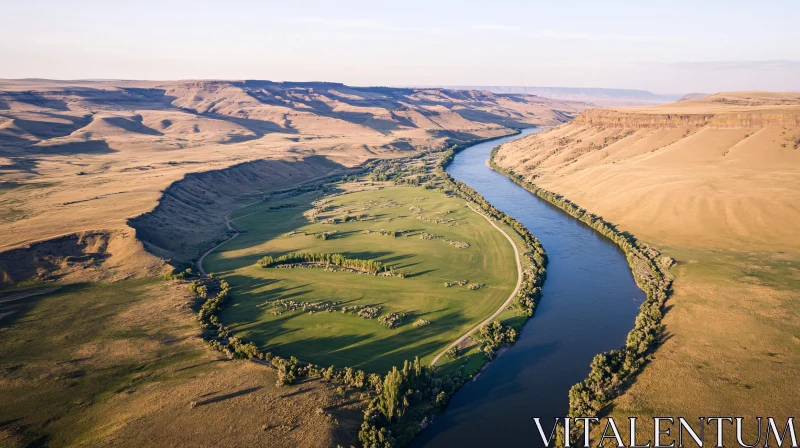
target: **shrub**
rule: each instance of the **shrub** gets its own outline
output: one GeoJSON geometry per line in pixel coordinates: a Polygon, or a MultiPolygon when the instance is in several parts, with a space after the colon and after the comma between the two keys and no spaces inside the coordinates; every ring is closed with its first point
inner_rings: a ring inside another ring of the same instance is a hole
{"type": "Polygon", "coordinates": [[[378,322],[390,329],[394,328],[401,324],[402,320],[405,316],[405,313],[392,312],[385,315],[379,316],[378,322]]]}
{"type": "Polygon", "coordinates": [[[510,327],[504,325],[497,321],[493,321],[480,327],[475,335],[477,339],[496,348],[506,343],[511,343],[515,342],[517,335],[516,330],[510,327]]]}
{"type": "Polygon", "coordinates": [[[291,368],[293,367],[286,364],[281,364],[277,369],[278,376],[276,384],[279,386],[285,385],[289,385],[293,384],[297,381],[297,377],[296,372],[291,368]]]}
{"type": "Polygon", "coordinates": [[[176,273],[173,271],[164,273],[162,276],[162,279],[167,280],[183,280],[197,277],[199,275],[190,268],[188,268],[183,271],[176,273]]]}
{"type": "Polygon", "coordinates": [[[453,360],[457,359],[460,355],[460,353],[457,347],[454,346],[450,348],[445,353],[447,357],[453,360]]]}
{"type": "Polygon", "coordinates": [[[442,391],[436,396],[435,401],[436,404],[439,409],[444,409],[448,402],[449,398],[446,392],[442,391]]]}

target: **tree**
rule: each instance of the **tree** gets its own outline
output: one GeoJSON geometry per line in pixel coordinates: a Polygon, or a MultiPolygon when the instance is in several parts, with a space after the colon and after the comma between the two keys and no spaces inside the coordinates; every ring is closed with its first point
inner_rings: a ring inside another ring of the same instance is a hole
{"type": "Polygon", "coordinates": [[[384,380],[382,393],[379,406],[384,415],[391,421],[396,417],[399,417],[402,412],[401,408],[403,384],[403,375],[394,366],[391,371],[386,376],[384,380]]]}
{"type": "Polygon", "coordinates": [[[446,392],[442,391],[436,396],[435,403],[439,409],[444,409],[448,401],[448,396],[446,392]]]}
{"type": "Polygon", "coordinates": [[[452,347],[446,351],[446,355],[449,358],[454,360],[458,358],[460,354],[458,348],[454,346],[452,347]]]}
{"type": "Polygon", "coordinates": [[[296,383],[297,377],[294,371],[293,367],[286,364],[280,364],[277,369],[278,377],[276,385],[280,386],[285,385],[290,385],[296,383]]]}

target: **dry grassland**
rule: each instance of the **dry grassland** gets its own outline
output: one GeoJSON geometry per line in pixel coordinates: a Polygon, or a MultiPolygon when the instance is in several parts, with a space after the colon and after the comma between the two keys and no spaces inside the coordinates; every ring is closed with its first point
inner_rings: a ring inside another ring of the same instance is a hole
{"type": "Polygon", "coordinates": [[[0,351],[0,446],[243,446],[328,446],[353,442],[361,421],[360,395],[338,396],[332,387],[316,380],[289,387],[275,387],[276,373],[264,366],[247,361],[229,361],[203,343],[185,284],[153,280],[132,280],[103,285],[79,284],[55,288],[9,291],[0,296],[0,332],[3,342],[0,351]]]}
{"type": "MultiPolygon", "coordinates": [[[[492,93],[435,89],[357,88],[333,83],[275,83],[266,81],[70,82],[40,80],[0,81],[0,227],[0,252],[64,234],[88,230],[128,230],[127,220],[154,209],[165,188],[190,173],[218,170],[248,161],[275,160],[293,163],[318,154],[339,165],[352,167],[370,158],[405,156],[421,148],[441,146],[447,140],[461,141],[508,134],[511,127],[558,124],[572,117],[586,105],[523,95],[497,95],[492,93]]],[[[284,188],[308,179],[308,168],[285,174],[278,165],[274,182],[261,182],[255,189],[284,188]]]]}
{"type": "Polygon", "coordinates": [[[673,296],[669,299],[664,322],[667,338],[629,389],[613,403],[611,411],[614,416],[712,416],[719,415],[787,417],[793,414],[800,397],[796,372],[800,366],[800,207],[800,95],[758,92],[738,92],[655,107],[587,111],[570,123],[505,145],[498,153],[497,162],[616,224],[678,260],[673,296]]]}

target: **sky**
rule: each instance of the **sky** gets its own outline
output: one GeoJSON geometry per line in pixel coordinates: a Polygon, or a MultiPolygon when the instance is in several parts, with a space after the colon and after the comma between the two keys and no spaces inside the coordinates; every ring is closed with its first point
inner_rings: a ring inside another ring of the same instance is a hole
{"type": "Polygon", "coordinates": [[[357,85],[482,85],[629,88],[664,93],[712,92],[739,90],[800,91],[800,0],[700,1],[497,1],[276,1],[80,1],[0,0],[0,78],[107,79],[263,79],[277,81],[329,81],[357,85]]]}

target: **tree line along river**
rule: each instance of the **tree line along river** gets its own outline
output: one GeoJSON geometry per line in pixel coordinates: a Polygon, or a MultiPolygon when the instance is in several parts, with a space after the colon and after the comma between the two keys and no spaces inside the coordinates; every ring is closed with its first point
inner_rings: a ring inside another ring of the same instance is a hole
{"type": "Polygon", "coordinates": [[[566,417],[569,402],[568,395],[570,387],[586,378],[592,359],[596,354],[623,346],[628,332],[632,329],[639,305],[647,298],[635,283],[624,253],[613,243],[587,226],[488,167],[486,163],[493,147],[541,130],[531,127],[520,134],[473,145],[458,153],[446,169],[454,178],[463,182],[485,197],[492,205],[523,224],[540,240],[548,256],[547,276],[535,315],[525,326],[517,342],[491,362],[476,381],[465,384],[452,398],[446,410],[413,441],[412,447],[490,447],[542,446],[532,417],[541,417],[547,428],[554,417],[566,417]]]}

